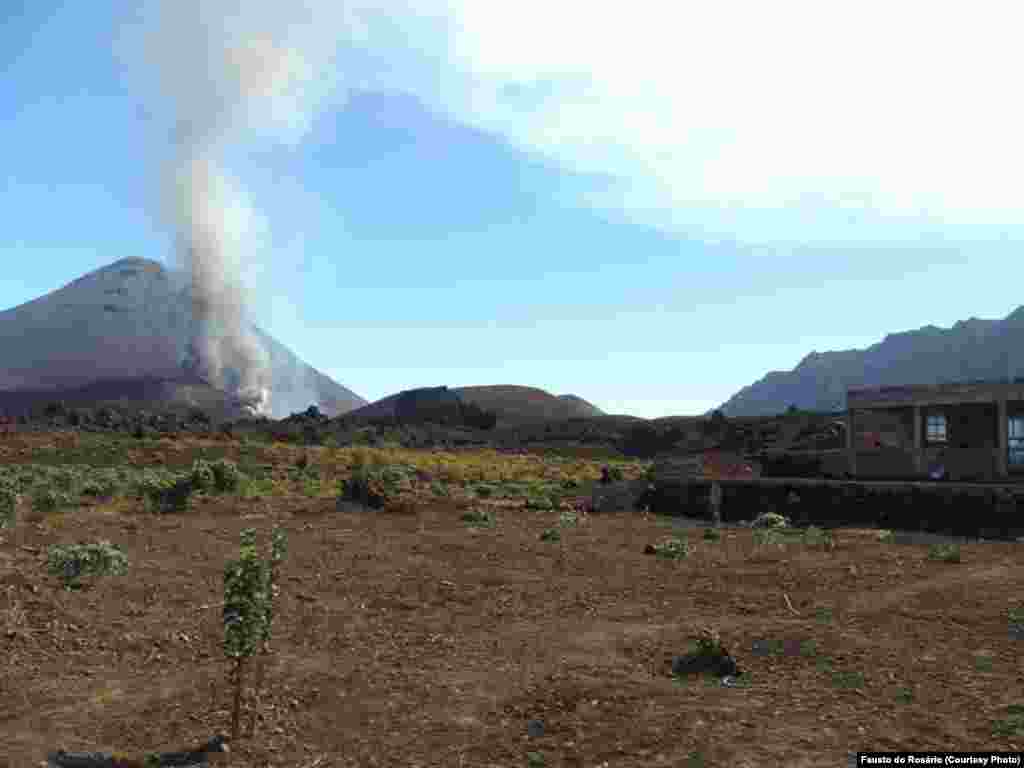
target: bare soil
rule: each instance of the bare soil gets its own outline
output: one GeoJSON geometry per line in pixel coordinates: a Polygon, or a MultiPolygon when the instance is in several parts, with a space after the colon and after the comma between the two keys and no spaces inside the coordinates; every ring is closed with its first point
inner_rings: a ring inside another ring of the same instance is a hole
{"type": "Polygon", "coordinates": [[[331,500],[297,498],[200,500],[189,513],[155,518],[117,500],[0,531],[0,766],[38,766],[50,749],[124,751],[174,750],[228,730],[230,699],[220,645],[223,565],[238,554],[240,530],[253,526],[263,547],[275,522],[286,528],[289,543],[261,714],[254,736],[232,745],[234,766],[442,766],[474,768],[526,766],[528,752],[542,753],[546,766],[841,766],[858,749],[1024,750],[1024,737],[994,734],[1007,705],[1024,702],[1024,641],[1010,634],[1006,611],[1024,602],[1024,546],[1011,543],[964,543],[960,564],[927,560],[927,545],[881,545],[871,531],[838,530],[834,552],[796,544],[756,547],[750,530],[725,530],[720,542],[704,542],[697,530],[687,531],[695,552],[678,562],[642,554],[645,545],[678,533],[664,521],[633,514],[592,516],[554,543],[539,541],[540,532],[557,524],[558,514],[499,506],[495,528],[467,528],[455,506],[423,504],[414,514],[338,513],[331,500]],[[82,591],[66,591],[44,568],[49,544],[104,540],[119,544],[129,557],[129,575],[94,579],[82,591]],[[715,627],[745,673],[738,687],[723,687],[717,679],[676,681],[668,674],[672,655],[684,653],[702,626],[715,627]],[[544,721],[543,736],[527,736],[530,719],[544,721]]]}

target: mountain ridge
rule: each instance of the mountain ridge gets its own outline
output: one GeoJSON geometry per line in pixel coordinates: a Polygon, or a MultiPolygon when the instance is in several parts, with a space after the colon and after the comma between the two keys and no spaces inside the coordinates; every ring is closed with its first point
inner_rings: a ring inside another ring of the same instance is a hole
{"type": "Polygon", "coordinates": [[[1024,308],[1023,304],[1003,318],[991,320],[971,317],[944,328],[930,324],[912,330],[889,333],[880,341],[863,349],[810,352],[791,371],[772,371],[736,393],[719,407],[728,417],[753,417],[779,414],[791,405],[810,411],[842,411],[846,409],[846,391],[850,388],[946,383],[958,381],[1001,381],[1024,377],[1024,308]]]}

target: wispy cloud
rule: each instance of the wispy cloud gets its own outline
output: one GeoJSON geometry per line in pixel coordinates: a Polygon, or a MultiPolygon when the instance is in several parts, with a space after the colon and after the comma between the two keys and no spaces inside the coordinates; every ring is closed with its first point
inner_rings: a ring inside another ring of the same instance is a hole
{"type": "Polygon", "coordinates": [[[350,16],[361,19],[357,68],[364,77],[412,92],[461,121],[492,131],[575,172],[613,174],[619,183],[598,190],[585,201],[674,231],[751,240],[890,239],[909,231],[1019,236],[1024,199],[1016,188],[1024,170],[1018,139],[1024,132],[1024,107],[1015,96],[1017,74],[1024,69],[1024,49],[1017,43],[1024,7],[1007,1],[964,4],[870,0],[856,4],[802,0],[765,3],[731,0],[708,3],[637,0],[627,3],[527,0],[511,4],[453,0],[449,2],[365,3],[350,16]],[[370,49],[386,67],[366,69],[370,49]]]}
{"type": "MultiPolygon", "coordinates": [[[[1024,129],[1024,105],[1016,96],[1018,73],[1024,69],[1024,50],[1017,39],[1024,17],[1024,5],[991,0],[968,4],[870,0],[855,5],[829,0],[681,2],[634,0],[628,3],[534,0],[500,4],[478,0],[357,0],[345,3],[306,0],[292,4],[280,25],[272,18],[276,5],[260,2],[259,22],[283,29],[291,22],[303,37],[303,59],[282,59],[279,50],[244,49],[256,61],[273,61],[302,85],[262,100],[263,116],[301,136],[325,107],[342,102],[350,89],[399,89],[455,120],[489,132],[570,172],[613,177],[587,191],[572,190],[575,201],[670,231],[698,237],[761,242],[895,240],[922,236],[1019,238],[1022,234],[1024,155],[1018,148],[1024,129]]],[[[204,69],[208,63],[181,53],[181,66],[204,69]]]]}

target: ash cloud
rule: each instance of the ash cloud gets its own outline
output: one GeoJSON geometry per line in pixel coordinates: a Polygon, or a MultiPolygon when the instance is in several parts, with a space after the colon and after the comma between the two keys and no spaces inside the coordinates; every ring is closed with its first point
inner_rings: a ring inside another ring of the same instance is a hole
{"type": "Polygon", "coordinates": [[[297,145],[308,132],[315,118],[338,89],[334,57],[345,19],[332,3],[207,0],[161,0],[147,5],[119,42],[130,66],[143,65],[149,79],[143,78],[147,112],[170,128],[171,144],[160,175],[160,214],[175,234],[174,258],[190,277],[194,328],[183,364],[217,387],[233,391],[265,416],[281,414],[272,389],[272,361],[264,343],[254,331],[249,316],[254,277],[269,225],[246,199],[241,181],[230,173],[232,156],[259,145],[297,145]]]}

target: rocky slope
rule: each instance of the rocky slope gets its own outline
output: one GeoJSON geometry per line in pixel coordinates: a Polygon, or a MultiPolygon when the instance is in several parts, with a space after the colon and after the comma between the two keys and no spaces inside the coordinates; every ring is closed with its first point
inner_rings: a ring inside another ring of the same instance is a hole
{"type": "Polygon", "coordinates": [[[726,416],[761,416],[781,413],[791,404],[805,410],[838,411],[846,409],[846,388],[938,383],[958,381],[997,381],[1024,377],[1024,309],[1023,305],[1001,320],[968,319],[945,329],[931,325],[915,330],[887,335],[881,342],[864,349],[809,354],[791,371],[769,373],[759,381],[742,389],[720,407],[726,416]]]}

